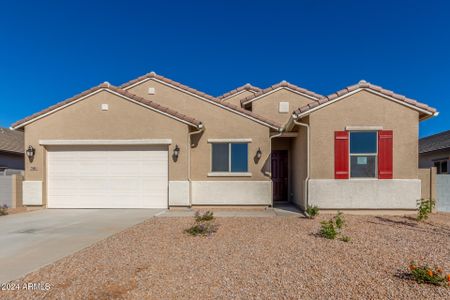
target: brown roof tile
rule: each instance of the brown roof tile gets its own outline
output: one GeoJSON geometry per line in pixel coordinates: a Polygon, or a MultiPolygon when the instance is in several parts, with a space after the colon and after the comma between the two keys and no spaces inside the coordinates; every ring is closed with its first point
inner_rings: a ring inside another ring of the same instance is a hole
{"type": "Polygon", "coordinates": [[[243,104],[267,93],[279,88],[288,88],[298,92],[301,93],[305,94],[316,99],[319,99],[323,97],[322,95],[313,92],[292,84],[285,81],[281,81],[281,82],[271,86],[245,98],[241,100],[241,104],[243,104]]]}
{"type": "Polygon", "coordinates": [[[217,98],[210,95],[194,89],[172,80],[163,76],[159,75],[154,72],[151,72],[147,74],[123,84],[119,87],[122,89],[125,89],[141,81],[154,78],[161,81],[174,86],[203,98],[209,100],[214,104],[225,107],[232,111],[242,114],[261,122],[264,124],[269,126],[278,130],[282,128],[282,126],[276,122],[247,110],[229,103],[225,101],[221,101],[217,98]]]}
{"type": "Polygon", "coordinates": [[[242,91],[247,91],[256,92],[254,93],[261,91],[261,89],[252,85],[248,83],[244,85],[230,91],[222,95],[217,97],[218,99],[223,101],[224,99],[229,97],[233,95],[242,91]]]}
{"type": "Polygon", "coordinates": [[[23,154],[24,152],[24,136],[23,132],[19,131],[14,131],[7,128],[0,128],[0,151],[3,151],[16,153],[23,154]]]}
{"type": "Polygon", "coordinates": [[[50,107],[14,123],[12,127],[17,129],[18,128],[25,123],[33,119],[43,115],[65,105],[85,96],[102,89],[109,90],[113,91],[121,95],[160,111],[182,120],[195,126],[199,127],[202,123],[194,118],[186,116],[176,111],[166,107],[160,105],[152,101],[138,96],[116,87],[109,84],[105,82],[97,86],[87,90],[75,96],[58,103],[50,107]]]}
{"type": "Polygon", "coordinates": [[[432,114],[436,112],[436,109],[412,99],[406,98],[405,96],[397,94],[392,91],[388,90],[376,85],[374,85],[363,80],[361,80],[358,84],[350,86],[327,96],[320,98],[318,102],[320,104],[315,103],[311,103],[305,106],[301,107],[294,111],[294,114],[299,115],[304,113],[318,106],[321,106],[339,97],[347,94],[359,88],[363,88],[373,90],[378,92],[382,94],[399,100],[427,111],[432,114]]]}

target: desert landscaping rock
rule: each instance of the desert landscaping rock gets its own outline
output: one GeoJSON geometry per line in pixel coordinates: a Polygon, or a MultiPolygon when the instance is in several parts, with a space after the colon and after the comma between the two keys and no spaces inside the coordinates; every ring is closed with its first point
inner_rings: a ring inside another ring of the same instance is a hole
{"type": "Polygon", "coordinates": [[[216,222],[220,225],[218,232],[209,237],[192,237],[182,232],[193,223],[192,218],[155,218],[131,228],[26,276],[16,282],[46,282],[52,284],[49,291],[28,291],[0,292],[0,297],[23,299],[191,299],[377,299],[450,299],[450,288],[420,284],[397,277],[398,270],[406,267],[411,259],[441,266],[446,272],[450,272],[450,214],[438,214],[421,224],[408,217],[345,216],[347,223],[343,233],[351,237],[350,243],[317,237],[316,233],[320,227],[320,221],[331,217],[324,214],[313,220],[297,217],[217,218],[216,222]]]}

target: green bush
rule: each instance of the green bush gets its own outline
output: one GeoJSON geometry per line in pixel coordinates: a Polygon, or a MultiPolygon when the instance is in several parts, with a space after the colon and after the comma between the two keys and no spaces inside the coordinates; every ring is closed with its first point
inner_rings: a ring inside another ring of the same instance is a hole
{"type": "Polygon", "coordinates": [[[335,239],[338,234],[338,233],[335,227],[334,221],[333,219],[329,219],[331,220],[321,222],[321,228],[319,232],[319,234],[323,237],[327,239],[335,239]]]}
{"type": "Polygon", "coordinates": [[[8,215],[8,211],[6,210],[8,210],[8,206],[6,205],[2,205],[4,206],[0,206],[0,216],[8,215]]]}
{"type": "Polygon", "coordinates": [[[318,206],[314,206],[308,205],[306,211],[307,216],[308,218],[313,219],[318,215],[319,215],[319,210],[318,206]]]}
{"type": "Polygon", "coordinates": [[[197,211],[194,216],[195,224],[191,226],[191,227],[185,230],[185,232],[193,236],[208,236],[216,232],[218,228],[218,226],[214,223],[214,219],[213,212],[209,211],[207,211],[203,214],[197,211]]]}
{"type": "Polygon", "coordinates": [[[433,199],[427,200],[429,199],[422,199],[417,201],[418,208],[417,219],[418,221],[422,221],[428,219],[429,215],[429,213],[431,213],[435,205],[435,201],[433,199]]]}
{"type": "Polygon", "coordinates": [[[205,222],[201,223],[197,223],[185,230],[185,232],[191,235],[196,236],[200,236],[198,235],[204,236],[208,236],[217,231],[217,225],[214,224],[209,222],[205,222]]]}
{"type": "Polygon", "coordinates": [[[343,228],[345,224],[345,220],[344,220],[342,212],[338,212],[337,215],[330,219],[326,221],[322,221],[321,224],[321,228],[319,232],[319,235],[327,239],[335,239],[339,236],[341,241],[348,242],[350,241],[350,237],[342,235],[341,231],[343,228]]]}
{"type": "Polygon", "coordinates": [[[201,214],[198,210],[195,215],[195,218],[196,222],[210,221],[214,219],[213,212],[211,211],[207,211],[203,214],[201,214]]]}
{"type": "MultiPolygon", "coordinates": [[[[420,284],[425,283],[441,286],[445,285],[446,277],[444,276],[441,268],[431,268],[427,265],[423,265],[419,266],[413,261],[409,266],[410,273],[414,280],[420,284]]],[[[450,283],[450,274],[447,275],[447,279],[450,283]]]]}

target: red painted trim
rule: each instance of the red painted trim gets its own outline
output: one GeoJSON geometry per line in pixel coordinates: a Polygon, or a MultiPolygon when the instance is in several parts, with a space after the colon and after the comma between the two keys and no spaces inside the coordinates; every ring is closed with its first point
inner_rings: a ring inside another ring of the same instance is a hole
{"type": "Polygon", "coordinates": [[[393,177],[393,130],[382,130],[378,132],[378,179],[392,179],[393,177]]]}
{"type": "Polygon", "coordinates": [[[346,131],[336,131],[335,134],[335,179],[349,179],[349,133],[346,131]]]}

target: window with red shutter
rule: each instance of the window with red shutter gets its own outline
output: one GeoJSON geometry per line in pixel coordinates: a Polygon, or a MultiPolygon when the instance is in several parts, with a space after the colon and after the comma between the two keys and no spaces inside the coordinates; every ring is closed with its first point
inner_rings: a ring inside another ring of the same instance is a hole
{"type": "Polygon", "coordinates": [[[336,131],[335,134],[335,179],[349,179],[349,136],[347,131],[336,131]]]}
{"type": "Polygon", "coordinates": [[[382,130],[378,132],[378,179],[392,179],[393,177],[393,130],[382,130]]]}

